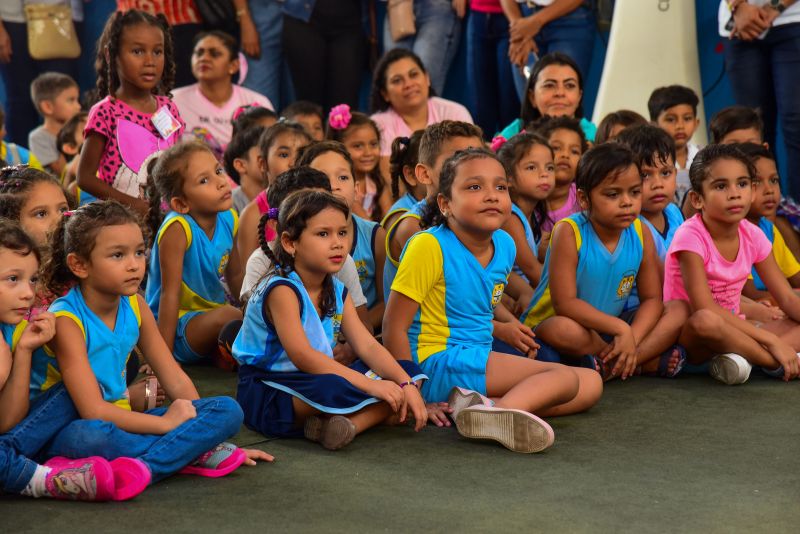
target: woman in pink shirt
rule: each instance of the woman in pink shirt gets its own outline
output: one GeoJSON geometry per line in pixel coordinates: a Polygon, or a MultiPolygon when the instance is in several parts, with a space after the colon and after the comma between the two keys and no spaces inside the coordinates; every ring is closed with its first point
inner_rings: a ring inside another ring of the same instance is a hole
{"type": "Polygon", "coordinates": [[[240,69],[238,47],[235,40],[229,35],[218,30],[200,34],[196,39],[192,57],[192,72],[198,83],[173,90],[173,100],[186,124],[186,135],[206,142],[214,152],[221,156],[231,139],[232,133],[232,117],[238,107],[256,104],[272,110],[272,104],[266,97],[256,92],[234,84],[232,78],[240,69]]]}
{"type": "MultiPolygon", "coordinates": [[[[385,177],[390,176],[389,167],[389,159],[392,143],[396,137],[410,137],[414,131],[423,129],[427,126],[446,120],[452,120],[473,123],[472,117],[465,107],[460,104],[435,96],[431,86],[430,78],[420,58],[408,49],[396,48],[387,52],[380,60],[374,71],[370,105],[373,119],[381,131],[381,174],[385,177]]],[[[389,191],[391,184],[387,183],[385,189],[389,191]]]]}
{"type": "Polygon", "coordinates": [[[681,300],[687,302],[692,314],[682,330],[679,343],[687,349],[689,364],[703,364],[710,361],[709,373],[715,378],[727,384],[741,384],[748,379],[752,365],[760,366],[768,374],[788,380],[800,375],[800,298],[795,294],[775,262],[770,242],[757,226],[745,220],[752,200],[752,187],[755,171],[745,155],[734,145],[711,145],[699,151],[690,169],[691,188],[688,199],[698,213],[683,224],[676,232],[665,259],[664,300],[681,300]],[[762,323],[746,320],[740,312],[741,291],[754,265],[772,296],[789,318],[762,323]]]}

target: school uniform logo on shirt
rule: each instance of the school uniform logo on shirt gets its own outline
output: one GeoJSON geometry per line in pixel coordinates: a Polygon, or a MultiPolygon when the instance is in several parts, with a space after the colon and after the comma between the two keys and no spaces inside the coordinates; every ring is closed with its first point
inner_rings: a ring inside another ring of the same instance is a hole
{"type": "Polygon", "coordinates": [[[626,299],[630,294],[635,282],[635,278],[636,274],[634,271],[627,271],[623,276],[617,288],[616,295],[618,299],[626,299]]]}
{"type": "Polygon", "coordinates": [[[338,339],[342,321],[343,316],[340,312],[339,314],[335,314],[331,317],[332,329],[333,334],[332,339],[334,340],[338,339]]]}
{"type": "Polygon", "coordinates": [[[367,278],[368,274],[367,263],[365,259],[358,260],[354,260],[354,261],[359,278],[359,282],[364,282],[367,278]]]}
{"type": "Polygon", "coordinates": [[[227,251],[222,257],[218,266],[217,270],[218,276],[222,277],[224,274],[226,268],[229,261],[230,255],[230,251],[227,251]]]}
{"type": "Polygon", "coordinates": [[[504,283],[499,283],[494,286],[492,293],[491,305],[493,309],[498,305],[502,297],[504,291],[505,285],[504,283]]]}

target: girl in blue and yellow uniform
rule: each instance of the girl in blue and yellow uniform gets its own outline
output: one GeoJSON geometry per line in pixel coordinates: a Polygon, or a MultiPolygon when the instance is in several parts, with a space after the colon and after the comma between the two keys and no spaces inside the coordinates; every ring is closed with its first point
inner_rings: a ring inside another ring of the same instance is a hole
{"type": "Polygon", "coordinates": [[[445,120],[426,127],[420,139],[419,152],[419,160],[414,169],[416,180],[425,186],[426,196],[400,215],[390,224],[384,226],[386,230],[386,259],[384,267],[383,285],[384,301],[388,301],[390,289],[398,268],[400,255],[408,240],[421,229],[419,221],[426,206],[431,203],[435,203],[439,182],[439,176],[443,163],[459,149],[484,146],[482,131],[477,126],[459,121],[445,120]]]}
{"type": "Polygon", "coordinates": [[[541,224],[547,220],[547,199],[555,185],[555,168],[553,151],[545,139],[538,134],[522,132],[501,145],[496,154],[505,167],[510,183],[510,192],[512,200],[512,216],[506,221],[504,228],[514,239],[517,250],[514,271],[532,285],[536,285],[541,275],[542,266],[538,259],[538,247],[542,234],[541,224]]]}
{"type": "MultiPolygon", "coordinates": [[[[351,212],[348,232],[352,242],[350,252],[357,269],[362,290],[367,300],[369,321],[375,331],[379,332],[382,323],[384,310],[383,285],[383,271],[385,259],[385,232],[379,223],[365,219],[351,212]]],[[[298,166],[308,166],[325,173],[330,181],[332,193],[345,201],[350,209],[356,201],[356,190],[352,160],[346,148],[341,143],[334,141],[323,141],[306,148],[298,161],[298,166]]]]}
{"type": "Polygon", "coordinates": [[[293,193],[281,203],[277,229],[279,239],[272,250],[266,240],[262,241],[262,249],[272,261],[273,268],[255,289],[249,301],[242,327],[233,345],[233,353],[240,365],[237,399],[244,409],[246,425],[269,436],[291,436],[301,434],[331,450],[345,447],[358,433],[383,422],[403,422],[410,411],[418,431],[426,424],[427,413],[417,385],[425,377],[414,362],[400,364],[372,337],[360,321],[350,298],[342,284],[331,275],[341,268],[349,246],[348,226],[349,210],[343,201],[327,192],[305,190],[293,193]],[[349,367],[336,362],[332,351],[341,330],[360,359],[349,367]]]}
{"type": "Polygon", "coordinates": [[[663,306],[658,260],[650,231],[644,231],[639,215],[641,207],[642,178],[631,151],[618,143],[608,143],[592,149],[583,156],[578,167],[576,182],[582,211],[567,217],[556,225],[547,253],[540,283],[528,308],[520,319],[535,330],[537,337],[561,353],[576,356],[591,355],[590,361],[605,378],[633,376],[639,366],[641,371],[673,376],[679,372],[685,357],[685,351],[675,345],[681,325],[674,325],[671,314],[681,311],[663,306]],[[640,303],[637,312],[622,314],[634,283],[638,289],[640,303]]]}
{"type": "Polygon", "coordinates": [[[55,387],[29,402],[31,365],[33,352],[52,339],[55,332],[55,317],[46,311],[31,317],[39,271],[39,254],[36,243],[17,224],[0,219],[0,488],[4,492],[21,494],[25,496],[88,501],[121,500],[133,497],[146,487],[149,473],[143,463],[125,457],[111,463],[100,457],[75,459],[55,458],[41,465],[33,460],[59,431],[78,417],[72,402],[64,387],[55,387]],[[133,482],[130,477],[120,477],[115,484],[115,472],[123,471],[130,472],[137,469],[143,477],[133,482]]]}
{"type": "Polygon", "coordinates": [[[456,153],[442,168],[436,205],[426,213],[425,221],[435,225],[413,237],[404,250],[388,303],[383,329],[385,345],[398,359],[416,361],[430,378],[422,387],[427,401],[438,402],[448,400],[459,433],[470,438],[493,439],[516,452],[538,452],[550,446],[555,438],[548,424],[532,414],[555,416],[586,410],[596,403],[602,391],[601,379],[593,372],[492,351],[492,325],[515,258],[514,241],[501,227],[510,214],[511,201],[508,192],[508,182],[503,167],[493,154],[484,149],[468,149],[456,153]]]}
{"type": "Polygon", "coordinates": [[[139,480],[143,475],[155,482],[179,471],[213,477],[230,473],[250,457],[267,459],[266,453],[245,451],[222,441],[238,432],[242,419],[241,408],[229,397],[200,398],[192,382],[175,361],[159,332],[153,315],[137,291],[146,271],[145,242],[136,214],[114,201],[98,201],[68,213],[52,236],[50,258],[44,269],[44,282],[53,294],[66,294],[51,305],[50,310],[56,317],[56,333],[51,343],[33,354],[31,392],[46,394],[63,382],[81,418],[64,427],[48,445],[47,456],[98,456],[111,460],[120,457],[133,457],[146,467],[143,473],[128,472],[139,480]],[[126,361],[137,344],[172,402],[169,408],[155,408],[142,413],[132,411],[126,395],[126,361]]]}
{"type": "Polygon", "coordinates": [[[417,181],[415,174],[415,168],[418,161],[419,144],[424,130],[417,130],[409,137],[396,137],[392,143],[392,151],[389,160],[389,172],[391,179],[391,186],[392,198],[396,199],[382,219],[381,224],[386,230],[399,216],[425,197],[426,191],[424,185],[417,181]],[[401,183],[405,192],[401,195],[401,183]]]}
{"type": "Polygon", "coordinates": [[[232,295],[239,295],[241,276],[235,242],[238,226],[238,216],[232,208],[231,188],[227,176],[211,151],[200,142],[185,142],[173,146],[161,155],[152,171],[149,184],[150,208],[149,225],[154,237],[146,290],[147,303],[158,321],[160,331],[178,361],[185,363],[195,363],[205,358],[217,356],[217,339],[222,328],[230,322],[242,318],[241,311],[227,303],[227,290],[222,280],[226,280],[232,295]],[[162,203],[166,203],[170,211],[162,218],[162,203]]]}

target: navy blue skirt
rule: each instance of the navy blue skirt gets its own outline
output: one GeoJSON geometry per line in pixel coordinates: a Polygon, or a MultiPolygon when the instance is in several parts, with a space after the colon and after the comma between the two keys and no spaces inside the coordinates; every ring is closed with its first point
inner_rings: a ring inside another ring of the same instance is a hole
{"type": "MultiPolygon", "coordinates": [[[[236,397],[244,412],[244,421],[247,427],[266,435],[280,437],[291,437],[302,436],[302,427],[296,426],[292,399],[295,397],[323,413],[334,415],[355,413],[380,400],[365,393],[340,376],[333,374],[324,374],[318,375],[301,372],[270,372],[253,366],[245,365],[239,368],[239,379],[236,397]]],[[[427,378],[418,365],[411,361],[401,360],[397,362],[415,381],[427,378]]],[[[368,366],[360,360],[356,360],[349,368],[363,374],[371,373],[368,366]]]]}

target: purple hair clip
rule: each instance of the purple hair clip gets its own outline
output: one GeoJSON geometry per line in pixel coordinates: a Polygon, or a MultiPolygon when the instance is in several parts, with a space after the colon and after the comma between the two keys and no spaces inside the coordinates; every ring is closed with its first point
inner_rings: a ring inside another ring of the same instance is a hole
{"type": "Polygon", "coordinates": [[[170,211],[170,207],[166,200],[164,200],[162,199],[160,203],[160,209],[162,212],[166,212],[170,211]]]}
{"type": "Polygon", "coordinates": [[[267,219],[270,220],[278,220],[279,214],[279,209],[277,208],[269,208],[267,211],[267,219]]]}

